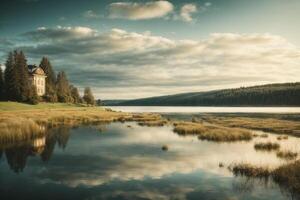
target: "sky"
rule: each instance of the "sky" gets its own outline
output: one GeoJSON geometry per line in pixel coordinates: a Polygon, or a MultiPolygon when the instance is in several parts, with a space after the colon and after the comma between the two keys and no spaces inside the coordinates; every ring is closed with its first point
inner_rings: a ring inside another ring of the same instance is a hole
{"type": "Polygon", "coordinates": [[[28,60],[28,64],[38,64],[43,56],[48,56],[56,72],[63,70],[67,73],[69,80],[82,91],[84,87],[90,86],[96,98],[105,99],[130,99],[189,92],[194,92],[271,83],[293,82],[300,81],[300,28],[299,24],[300,14],[300,0],[181,0],[157,1],[149,0],[143,1],[99,0],[0,0],[0,62],[3,68],[9,51],[16,49],[23,50],[28,60]]]}

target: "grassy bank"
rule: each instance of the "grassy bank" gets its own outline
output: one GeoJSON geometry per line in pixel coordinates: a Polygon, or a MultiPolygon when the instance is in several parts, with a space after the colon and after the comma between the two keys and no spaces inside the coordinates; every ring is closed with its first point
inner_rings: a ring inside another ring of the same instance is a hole
{"type": "Polygon", "coordinates": [[[205,116],[201,119],[203,120],[210,123],[217,124],[227,127],[237,127],[255,130],[260,130],[268,132],[276,133],[281,134],[286,134],[295,136],[300,137],[300,123],[299,121],[270,118],[265,118],[243,117],[232,117],[228,116],[224,117],[212,116],[205,116]]]}
{"type": "Polygon", "coordinates": [[[133,114],[121,112],[116,112],[98,107],[86,107],[82,105],[41,103],[38,105],[30,105],[12,102],[0,102],[0,143],[6,143],[10,141],[14,141],[28,139],[40,134],[43,134],[47,128],[62,125],[76,126],[80,124],[86,124],[119,121],[123,122],[126,121],[140,121],[140,122],[160,119],[160,115],[144,114],[133,114]]]}
{"type": "Polygon", "coordinates": [[[223,141],[228,142],[246,140],[246,141],[251,140],[253,136],[251,132],[243,129],[235,128],[230,128],[217,125],[203,123],[197,122],[175,122],[174,125],[174,132],[175,132],[181,135],[197,135],[199,139],[212,141],[216,141],[220,142],[223,141]]]}

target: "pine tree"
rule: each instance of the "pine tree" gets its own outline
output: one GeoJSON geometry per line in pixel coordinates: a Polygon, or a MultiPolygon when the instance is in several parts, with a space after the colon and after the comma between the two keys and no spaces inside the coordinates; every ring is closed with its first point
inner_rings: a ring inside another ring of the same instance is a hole
{"type": "Polygon", "coordinates": [[[36,87],[33,85],[30,86],[30,91],[27,102],[34,105],[38,104],[39,100],[39,96],[37,94],[36,87]]]}
{"type": "Polygon", "coordinates": [[[4,92],[4,81],[3,72],[1,66],[0,67],[0,100],[4,100],[5,99],[4,92]]]}
{"type": "Polygon", "coordinates": [[[17,87],[19,87],[20,94],[19,95],[16,99],[22,102],[27,102],[29,101],[29,97],[31,93],[32,88],[29,81],[29,77],[28,70],[27,61],[22,51],[19,52],[15,51],[16,68],[18,75],[18,83],[17,87]]]}
{"type": "Polygon", "coordinates": [[[86,87],[84,90],[84,94],[83,99],[86,103],[91,105],[95,105],[95,100],[91,90],[90,87],[86,87]]]}
{"type": "Polygon", "coordinates": [[[16,101],[20,93],[18,85],[18,74],[16,68],[16,61],[13,53],[11,51],[8,55],[8,57],[5,65],[6,67],[4,73],[5,91],[5,95],[7,100],[16,101]]]}
{"type": "Polygon", "coordinates": [[[80,97],[78,89],[72,85],[71,84],[70,89],[71,95],[73,99],[73,102],[76,103],[81,103],[82,101],[81,97],[80,97]]]}
{"type": "Polygon", "coordinates": [[[62,71],[58,73],[57,77],[56,86],[58,101],[61,102],[72,102],[73,100],[73,99],[71,95],[69,84],[68,80],[64,71],[62,71]]]}
{"type": "Polygon", "coordinates": [[[43,57],[40,63],[39,67],[41,67],[45,73],[47,77],[46,78],[46,96],[45,94],[46,101],[53,102],[57,102],[57,98],[56,89],[55,85],[56,81],[55,73],[49,60],[47,57],[43,57]]]}

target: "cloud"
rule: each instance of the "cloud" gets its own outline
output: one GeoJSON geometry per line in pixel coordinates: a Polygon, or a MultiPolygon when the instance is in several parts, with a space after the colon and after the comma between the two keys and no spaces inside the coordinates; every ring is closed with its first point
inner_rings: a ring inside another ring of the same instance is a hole
{"type": "Polygon", "coordinates": [[[196,5],[194,4],[186,4],[184,5],[183,5],[180,11],[180,15],[182,20],[188,22],[189,22],[193,21],[192,14],[197,12],[198,10],[196,5]]]}
{"type": "MultiPolygon", "coordinates": [[[[48,55],[57,70],[63,69],[68,72],[70,80],[81,88],[88,85],[92,87],[97,97],[105,99],[112,98],[134,98],[176,93],[200,91],[213,89],[237,87],[276,82],[284,82],[299,81],[300,71],[299,65],[300,61],[300,49],[282,37],[270,34],[248,34],[226,33],[215,33],[202,40],[176,40],[151,34],[150,32],[139,33],[126,31],[121,29],[112,29],[106,32],[102,32],[86,27],[57,27],[53,28],[42,27],[36,30],[22,34],[15,44],[11,44],[11,38],[4,48],[2,43],[0,49],[9,49],[7,45],[24,50],[30,61],[38,63],[41,56],[48,55]]],[[[4,58],[1,63],[5,62],[4,58]]]]}
{"type": "Polygon", "coordinates": [[[92,10],[88,10],[86,11],[81,15],[85,18],[92,19],[100,18],[100,15],[99,15],[92,10]]]}
{"type": "Polygon", "coordinates": [[[111,3],[109,6],[109,17],[112,18],[116,18],[134,20],[141,20],[146,19],[159,18],[165,16],[169,13],[172,12],[174,7],[173,4],[168,1],[148,1],[150,2],[143,3],[123,2],[111,3]]]}

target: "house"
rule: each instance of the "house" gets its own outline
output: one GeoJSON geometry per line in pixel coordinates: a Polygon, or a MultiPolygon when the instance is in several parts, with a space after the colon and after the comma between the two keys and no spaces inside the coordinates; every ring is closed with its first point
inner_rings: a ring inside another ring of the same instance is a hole
{"type": "Polygon", "coordinates": [[[32,84],[36,87],[37,95],[39,96],[43,96],[45,94],[46,90],[46,77],[47,77],[45,73],[41,67],[37,67],[36,65],[28,65],[29,76],[29,80],[31,84],[32,84]]]}

